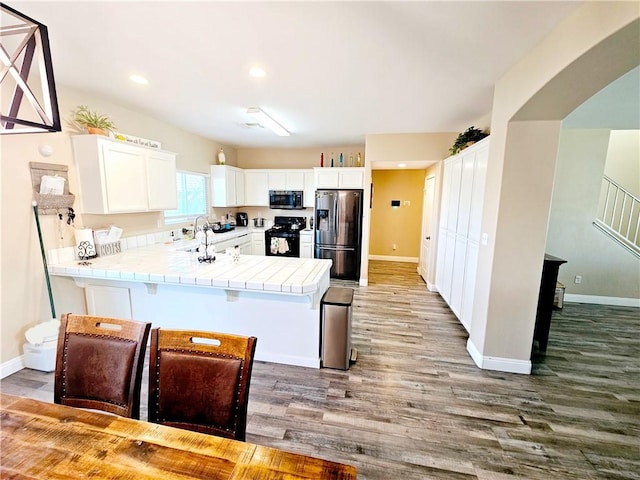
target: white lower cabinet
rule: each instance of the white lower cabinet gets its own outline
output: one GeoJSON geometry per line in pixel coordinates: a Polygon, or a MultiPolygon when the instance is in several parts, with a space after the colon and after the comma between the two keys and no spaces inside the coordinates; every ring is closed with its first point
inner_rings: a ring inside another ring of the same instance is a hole
{"type": "Polygon", "coordinates": [[[131,305],[130,288],[88,284],[85,288],[85,295],[87,310],[87,314],[96,316],[116,318],[129,319],[133,318],[131,305]]]}
{"type": "Polygon", "coordinates": [[[260,255],[265,256],[265,236],[264,231],[258,231],[251,234],[252,239],[251,242],[252,247],[251,252],[252,255],[260,255]]]}
{"type": "Polygon", "coordinates": [[[309,230],[310,231],[302,231],[300,234],[300,258],[314,258],[313,245],[313,232],[309,230]]]}
{"type": "Polygon", "coordinates": [[[248,234],[244,234],[244,235],[227,240],[215,243],[215,249],[217,253],[224,253],[227,248],[233,248],[238,245],[241,254],[252,254],[252,237],[248,234]]]}

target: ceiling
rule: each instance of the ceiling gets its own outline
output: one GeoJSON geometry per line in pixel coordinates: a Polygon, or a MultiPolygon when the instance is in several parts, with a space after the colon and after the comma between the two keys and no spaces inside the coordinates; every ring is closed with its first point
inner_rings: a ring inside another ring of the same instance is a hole
{"type": "Polygon", "coordinates": [[[491,110],[494,83],[581,3],[576,1],[418,2],[218,2],[210,1],[108,2],[12,1],[8,5],[48,26],[56,83],[92,92],[228,146],[239,148],[298,148],[364,144],[367,133],[461,132],[491,110]],[[253,121],[245,110],[258,105],[291,132],[290,137],[279,137],[267,129],[246,126],[253,121]],[[268,73],[264,78],[249,77],[248,70],[257,64],[268,73]],[[133,84],[128,77],[135,72],[149,79],[146,86],[133,84]]]}

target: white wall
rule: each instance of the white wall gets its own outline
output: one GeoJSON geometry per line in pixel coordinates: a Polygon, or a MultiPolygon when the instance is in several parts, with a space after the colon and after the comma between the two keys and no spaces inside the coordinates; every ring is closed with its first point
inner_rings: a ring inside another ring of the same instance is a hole
{"type": "Polygon", "coordinates": [[[588,98],[612,81],[638,65],[639,52],[637,37],[640,14],[635,4],[622,2],[586,2],[565,19],[537,46],[496,83],[491,121],[491,139],[482,225],[489,242],[480,249],[472,323],[467,347],[477,364],[485,368],[528,373],[531,367],[530,357],[538,294],[546,241],[546,235],[561,120],[588,98]]]}
{"type": "Polygon", "coordinates": [[[547,238],[546,251],[568,261],[560,267],[558,280],[566,286],[566,294],[574,294],[627,299],[638,298],[640,290],[640,260],[592,225],[596,217],[605,163],[610,146],[610,131],[606,129],[563,129],[560,138],[551,211],[547,238]],[[574,284],[575,275],[582,276],[582,283],[574,284]]]}
{"type": "MultiPolygon", "coordinates": [[[[0,293],[2,298],[0,322],[1,340],[0,366],[21,355],[25,330],[37,323],[50,319],[51,315],[35,222],[31,206],[32,192],[29,162],[34,161],[69,165],[69,188],[72,193],[78,192],[70,138],[66,125],[69,112],[79,104],[86,104],[91,108],[110,115],[120,131],[131,135],[161,141],[163,149],[178,152],[178,168],[207,172],[219,147],[217,143],[182,130],[94,95],[57,85],[59,106],[63,120],[63,132],[54,133],[8,135],[2,136],[0,145],[2,202],[1,209],[1,279],[0,293]],[[40,144],[52,145],[54,154],[46,159],[37,152],[40,144]]],[[[124,227],[126,235],[156,231],[163,214],[154,213],[119,215],[82,215],[79,211],[75,222],[76,226],[96,227],[113,224],[124,227]]],[[[41,216],[42,231],[46,250],[74,244],[73,231],[64,220],[60,223],[55,215],[41,216]]],[[[54,285],[54,299],[58,316],[65,311],[84,311],[84,303],[70,283],[56,281],[54,285]]],[[[225,146],[226,158],[235,164],[236,152],[225,146]]]]}
{"type": "Polygon", "coordinates": [[[635,196],[640,197],[640,130],[612,130],[610,134],[608,149],[606,155],[606,161],[604,170],[604,174],[619,184],[635,196]]]}

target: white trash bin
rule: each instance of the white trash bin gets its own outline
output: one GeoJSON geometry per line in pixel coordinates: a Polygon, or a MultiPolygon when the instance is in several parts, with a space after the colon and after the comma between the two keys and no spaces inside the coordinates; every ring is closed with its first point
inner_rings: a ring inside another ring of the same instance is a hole
{"type": "Polygon", "coordinates": [[[58,333],[60,322],[55,319],[41,323],[27,330],[25,334],[27,342],[23,344],[24,360],[25,367],[46,372],[51,372],[55,370],[58,333]]]}
{"type": "Polygon", "coordinates": [[[23,344],[24,358],[24,363],[26,368],[47,372],[51,372],[55,370],[57,343],[57,338],[56,340],[45,342],[39,345],[34,345],[27,343],[23,344]]]}

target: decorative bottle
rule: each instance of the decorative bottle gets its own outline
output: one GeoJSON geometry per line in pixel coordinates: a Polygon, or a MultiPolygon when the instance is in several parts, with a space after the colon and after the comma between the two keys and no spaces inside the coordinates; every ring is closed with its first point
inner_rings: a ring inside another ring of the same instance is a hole
{"type": "Polygon", "coordinates": [[[332,151],[331,158],[331,165],[329,166],[334,167],[334,158],[333,153],[332,151]]]}
{"type": "Polygon", "coordinates": [[[220,147],[218,154],[218,162],[220,165],[224,165],[226,161],[225,155],[222,147],[220,147]]]}
{"type": "Polygon", "coordinates": [[[323,153],[321,153],[320,160],[320,167],[324,167],[324,158],[323,153]]]}
{"type": "Polygon", "coordinates": [[[358,151],[357,160],[357,167],[361,167],[362,165],[361,153],[359,152],[358,151]]]}
{"type": "Polygon", "coordinates": [[[354,166],[354,162],[353,155],[354,154],[350,153],[349,160],[349,165],[347,166],[352,167],[354,166]]]}
{"type": "Polygon", "coordinates": [[[343,155],[344,154],[340,153],[339,162],[339,166],[342,167],[343,167],[343,155]]]}

